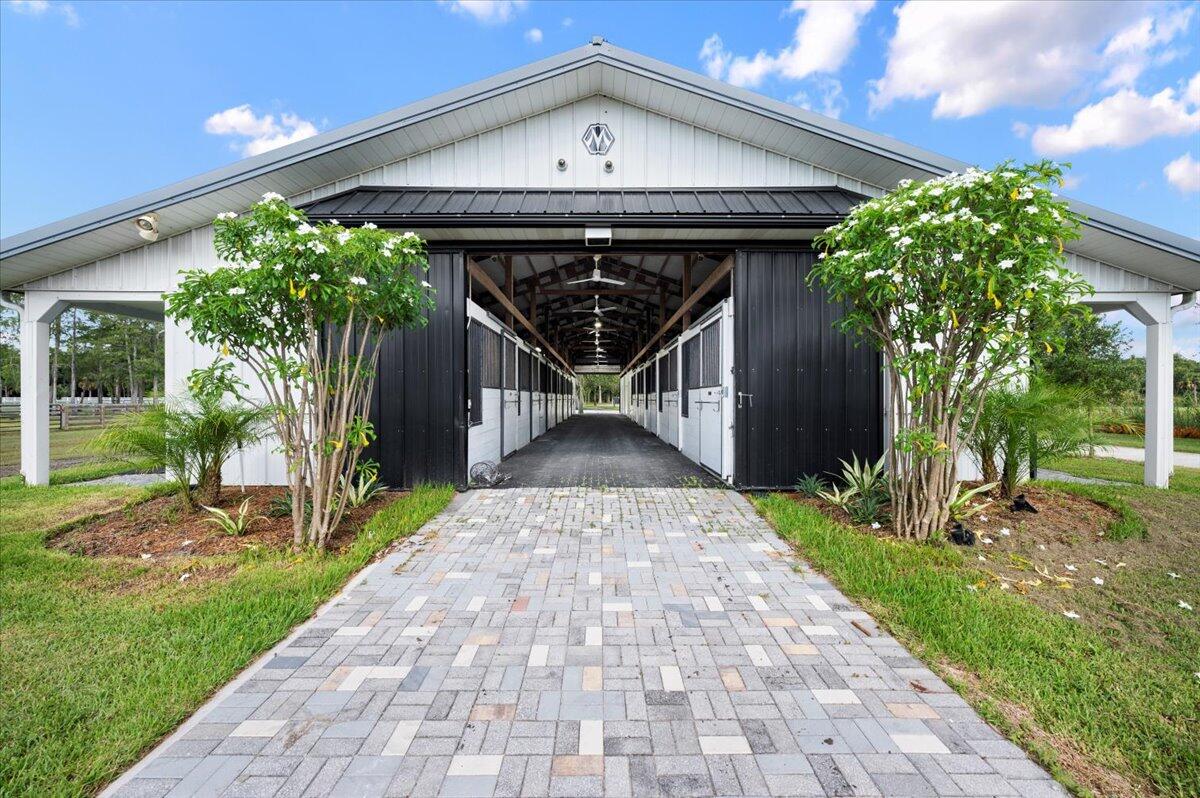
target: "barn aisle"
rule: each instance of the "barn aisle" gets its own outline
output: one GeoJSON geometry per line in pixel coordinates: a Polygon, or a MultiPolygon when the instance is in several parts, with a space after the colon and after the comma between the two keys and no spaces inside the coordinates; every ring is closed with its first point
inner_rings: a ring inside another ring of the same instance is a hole
{"type": "Polygon", "coordinates": [[[501,471],[510,476],[500,487],[721,487],[719,480],[675,449],[619,413],[589,411],[566,420],[515,453],[501,464],[501,471]]]}

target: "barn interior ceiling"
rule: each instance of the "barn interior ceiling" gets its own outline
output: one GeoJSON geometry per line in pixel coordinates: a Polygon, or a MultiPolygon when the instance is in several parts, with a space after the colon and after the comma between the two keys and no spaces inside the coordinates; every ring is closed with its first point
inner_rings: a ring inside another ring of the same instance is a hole
{"type": "Polygon", "coordinates": [[[573,367],[599,365],[625,367],[644,346],[654,338],[690,298],[689,310],[658,338],[664,343],[730,293],[729,276],[723,273],[715,282],[707,279],[730,257],[730,252],[712,251],[629,253],[577,251],[550,253],[474,253],[469,257],[478,271],[472,271],[471,297],[475,301],[536,347],[546,342],[573,367]],[[699,297],[694,294],[708,281],[712,286],[699,297]]]}

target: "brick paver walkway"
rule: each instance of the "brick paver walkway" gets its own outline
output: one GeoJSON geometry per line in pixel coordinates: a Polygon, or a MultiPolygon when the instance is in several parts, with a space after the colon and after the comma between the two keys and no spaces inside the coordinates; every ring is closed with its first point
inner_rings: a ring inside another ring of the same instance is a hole
{"type": "Polygon", "coordinates": [[[524,489],[469,492],[400,550],[366,571],[340,598],[219,695],[112,789],[119,796],[631,795],[1045,796],[1066,793],[823,578],[796,562],[740,495],[729,491],[670,489],[524,489]]]}

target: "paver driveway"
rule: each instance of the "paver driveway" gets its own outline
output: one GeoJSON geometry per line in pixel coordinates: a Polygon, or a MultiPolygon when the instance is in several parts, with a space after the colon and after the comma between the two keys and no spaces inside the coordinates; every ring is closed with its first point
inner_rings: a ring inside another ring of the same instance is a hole
{"type": "Polygon", "coordinates": [[[1064,795],[1057,785],[823,578],[797,564],[743,498],[732,492],[694,489],[522,489],[467,493],[407,545],[368,570],[331,605],[221,694],[112,789],[119,795],[813,795],[1064,795]]]}

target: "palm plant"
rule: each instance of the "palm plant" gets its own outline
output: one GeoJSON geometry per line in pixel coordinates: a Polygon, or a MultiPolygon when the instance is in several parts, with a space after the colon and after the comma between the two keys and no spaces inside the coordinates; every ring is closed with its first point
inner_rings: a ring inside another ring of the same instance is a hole
{"type": "Polygon", "coordinates": [[[164,407],[157,407],[123,417],[102,431],[92,445],[98,450],[113,455],[145,459],[164,469],[179,486],[181,497],[190,508],[197,499],[203,504],[215,504],[220,495],[222,466],[239,449],[261,440],[267,430],[270,418],[269,408],[225,402],[219,393],[210,391],[187,397],[164,407]]]}
{"type": "Polygon", "coordinates": [[[1029,473],[1031,464],[1052,457],[1084,455],[1093,442],[1092,426],[1087,410],[1091,404],[1089,392],[1084,388],[1056,385],[1033,377],[1026,389],[1008,388],[990,391],[985,397],[981,407],[971,420],[974,426],[967,443],[981,470],[984,482],[999,482],[1002,497],[1010,497],[1029,473]]]}

